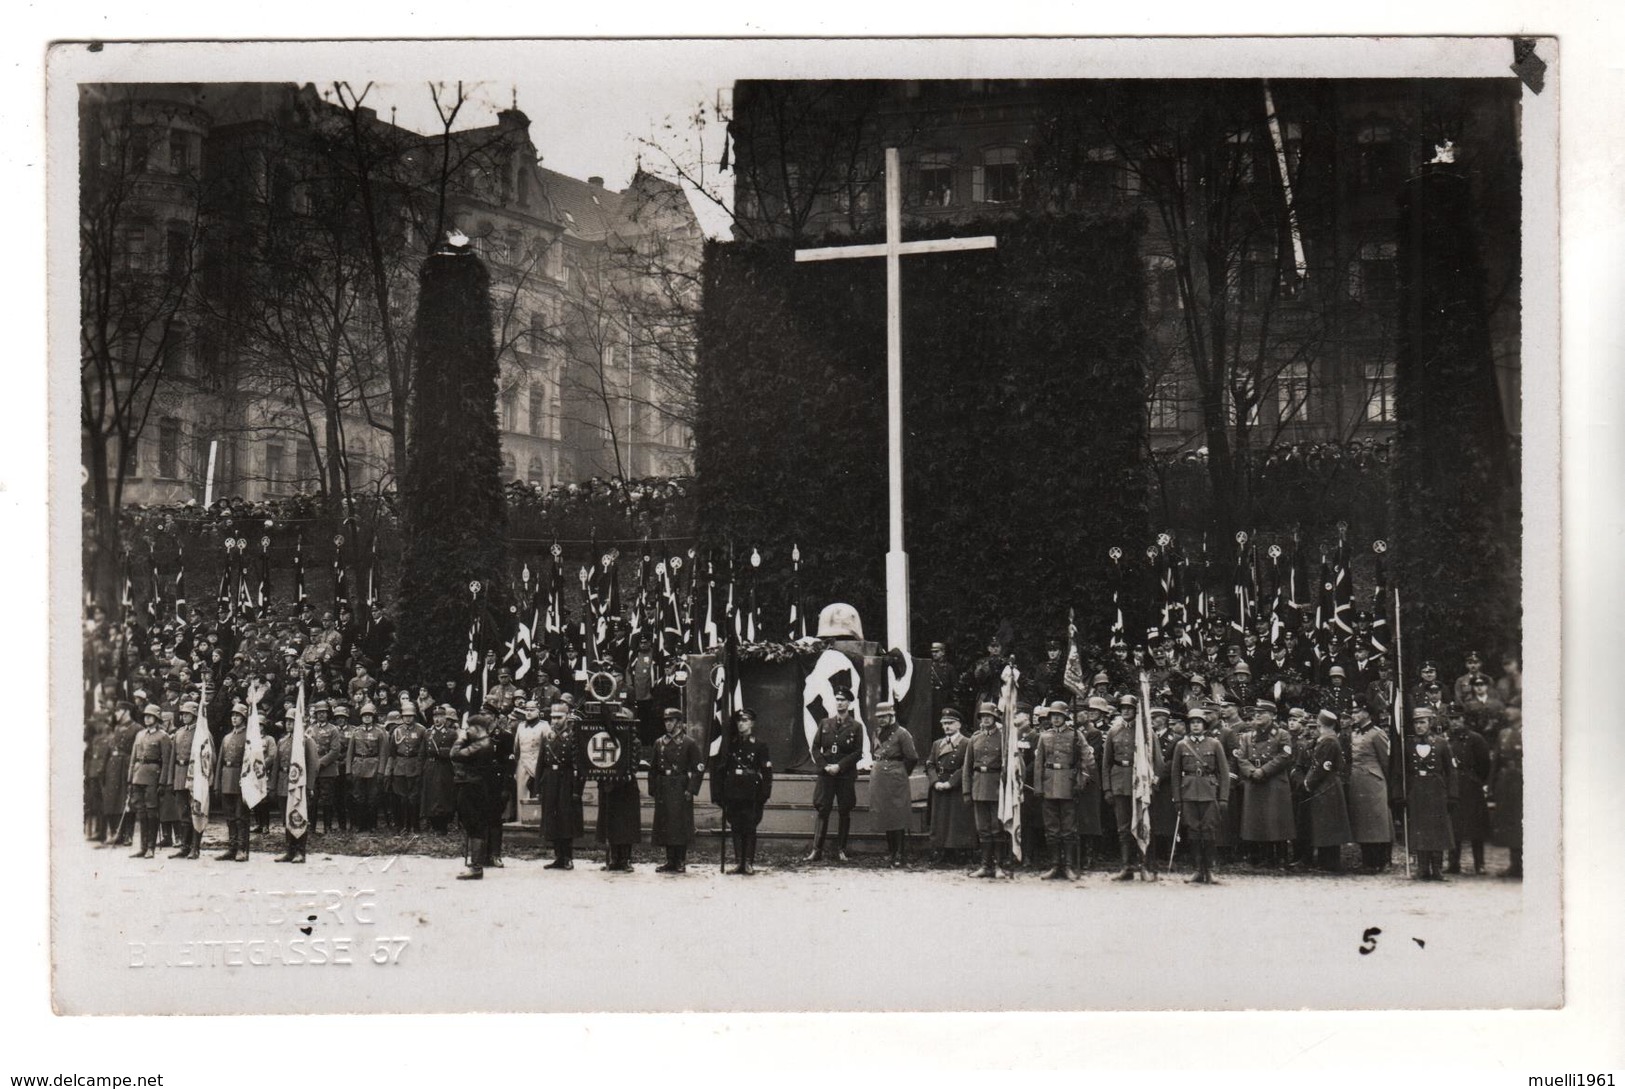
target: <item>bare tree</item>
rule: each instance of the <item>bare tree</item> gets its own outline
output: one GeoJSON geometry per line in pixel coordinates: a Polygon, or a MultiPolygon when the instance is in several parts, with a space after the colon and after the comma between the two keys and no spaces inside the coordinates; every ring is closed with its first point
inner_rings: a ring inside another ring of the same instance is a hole
{"type": "Polygon", "coordinates": [[[151,413],[184,363],[194,273],[201,233],[197,218],[199,149],[179,107],[150,104],[104,87],[86,87],[81,91],[80,140],[81,437],[92,526],[87,552],[87,580],[97,601],[111,613],[118,599],[118,561],[123,549],[119,517],[125,485],[151,413]]]}

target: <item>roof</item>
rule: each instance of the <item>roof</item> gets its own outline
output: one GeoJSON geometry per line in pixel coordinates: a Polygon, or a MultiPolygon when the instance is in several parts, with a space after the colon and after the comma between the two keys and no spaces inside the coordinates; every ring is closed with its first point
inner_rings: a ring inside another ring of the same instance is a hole
{"type": "Polygon", "coordinates": [[[622,194],[540,166],[538,170],[550,198],[563,219],[568,232],[583,239],[597,241],[617,231],[624,223],[621,212],[622,194]]]}

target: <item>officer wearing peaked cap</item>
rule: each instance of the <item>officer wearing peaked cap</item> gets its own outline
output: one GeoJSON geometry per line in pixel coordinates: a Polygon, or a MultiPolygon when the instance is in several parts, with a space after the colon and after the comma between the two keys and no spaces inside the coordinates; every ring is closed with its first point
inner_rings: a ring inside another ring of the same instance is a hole
{"type": "Polygon", "coordinates": [[[1233,740],[1238,781],[1242,785],[1240,839],[1248,846],[1255,861],[1278,867],[1286,863],[1287,843],[1295,837],[1292,790],[1290,777],[1293,761],[1293,743],[1290,734],[1276,724],[1277,707],[1271,699],[1256,699],[1252,708],[1252,728],[1239,733],[1233,740]]]}
{"type": "Polygon", "coordinates": [[[932,744],[925,763],[927,779],[930,784],[929,802],[932,861],[941,861],[950,851],[955,853],[975,845],[974,818],[961,786],[969,739],[963,732],[960,712],[951,706],[942,708],[939,718],[943,735],[932,744]]]}
{"type": "Polygon", "coordinates": [[[1338,735],[1340,720],[1335,712],[1323,708],[1316,718],[1318,735],[1313,752],[1313,758],[1305,783],[1312,841],[1318,867],[1339,873],[1342,868],[1340,854],[1342,845],[1351,838],[1343,782],[1345,759],[1338,735]]]}
{"type": "Polygon", "coordinates": [[[847,861],[846,848],[852,810],[855,806],[857,765],[862,753],[862,728],[851,712],[852,692],[844,687],[833,690],[837,713],[821,721],[812,749],[812,760],[819,769],[813,800],[815,811],[815,830],[814,839],[805,861],[822,860],[831,807],[838,809],[837,856],[841,862],[847,861]]]}
{"type": "Polygon", "coordinates": [[[1442,856],[1455,846],[1449,812],[1457,803],[1459,787],[1453,755],[1447,737],[1436,729],[1433,710],[1424,704],[1413,712],[1413,731],[1402,749],[1404,768],[1403,787],[1393,803],[1405,811],[1410,849],[1417,855],[1419,880],[1442,881],[1442,856]]]}
{"type": "Polygon", "coordinates": [[[766,801],[771,797],[773,782],[772,764],[767,744],[753,737],[755,714],[748,707],[734,711],[731,726],[734,732],[725,754],[713,771],[712,799],[723,807],[728,828],[732,834],[738,863],[732,873],[743,875],[753,875],[757,831],[766,801]]]}
{"type": "Polygon", "coordinates": [[[917,751],[912,735],[897,723],[894,704],[890,701],[883,701],[875,705],[875,733],[869,789],[869,808],[874,829],[885,833],[888,847],[888,863],[895,869],[906,863],[907,834],[912,822],[911,796],[909,778],[918,762],[917,751]]]}
{"type": "Polygon", "coordinates": [[[694,800],[703,781],[706,768],[705,756],[698,742],[685,730],[682,710],[673,707],[664,709],[662,716],[664,733],[655,743],[648,779],[648,792],[655,801],[651,829],[651,842],[666,849],[666,861],[655,872],[676,874],[686,872],[686,853],[695,836],[694,800]]]}

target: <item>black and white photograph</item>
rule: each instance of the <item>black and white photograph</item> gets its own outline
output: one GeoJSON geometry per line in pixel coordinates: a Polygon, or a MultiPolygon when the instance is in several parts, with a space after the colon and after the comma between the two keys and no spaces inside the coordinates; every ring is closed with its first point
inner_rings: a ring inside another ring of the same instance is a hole
{"type": "Polygon", "coordinates": [[[1558,39],[689,39],[56,44],[47,59],[51,431],[50,1002],[57,1015],[1560,1010],[1566,994],[1564,820],[1558,338],[1558,39]]]}

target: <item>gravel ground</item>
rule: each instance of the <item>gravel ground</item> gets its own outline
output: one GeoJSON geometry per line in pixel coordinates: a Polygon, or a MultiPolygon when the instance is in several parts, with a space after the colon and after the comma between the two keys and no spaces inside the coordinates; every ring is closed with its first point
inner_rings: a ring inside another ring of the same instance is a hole
{"type": "MultiPolygon", "coordinates": [[[[1101,868],[1072,883],[1046,882],[1027,872],[1010,881],[973,880],[959,866],[891,871],[870,844],[848,864],[799,862],[803,843],[764,843],[753,879],[717,873],[713,840],[697,851],[686,876],[655,874],[656,849],[640,846],[634,874],[605,874],[597,849],[586,850],[573,873],[544,870],[534,846],[517,844],[483,882],[456,881],[460,845],[456,837],[335,834],[317,842],[306,866],[278,865],[260,843],[246,865],[214,861],[220,837],[211,828],[201,860],[131,859],[126,850],[77,845],[53,881],[55,996],[62,1012],[282,1012],[512,1010],[1357,1008],[1550,1006],[1562,1001],[1558,926],[1525,912],[1522,882],[1468,874],[1436,884],[1405,879],[1402,869],[1376,875],[1285,874],[1221,866],[1217,886],[1187,885],[1181,876],[1117,883],[1101,868]]],[[[1504,866],[1504,852],[1491,851],[1491,874],[1504,866]]]]}

